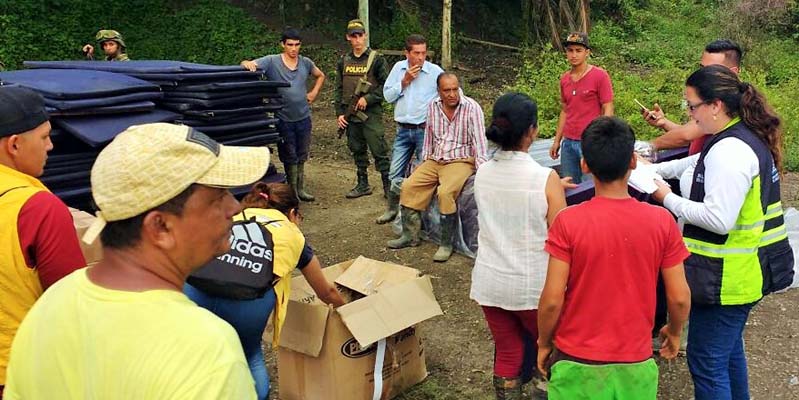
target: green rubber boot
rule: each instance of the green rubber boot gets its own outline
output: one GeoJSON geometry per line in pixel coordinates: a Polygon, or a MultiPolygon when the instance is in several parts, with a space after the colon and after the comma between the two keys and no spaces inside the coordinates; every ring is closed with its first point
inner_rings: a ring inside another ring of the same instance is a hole
{"type": "Polygon", "coordinates": [[[306,202],[310,202],[315,201],[315,197],[304,190],[304,163],[300,163],[296,166],[297,168],[297,179],[296,192],[299,199],[306,202]]]}
{"type": "Polygon", "coordinates": [[[455,229],[456,215],[454,214],[442,214],[440,217],[440,245],[436,253],[434,254],[433,259],[436,262],[446,262],[451,257],[453,250],[452,241],[455,229]]]}
{"type": "Polygon", "coordinates": [[[390,240],[387,244],[387,246],[392,249],[399,249],[407,247],[414,247],[419,245],[419,236],[421,228],[421,212],[403,206],[401,218],[402,220],[402,234],[398,239],[390,240]]]}

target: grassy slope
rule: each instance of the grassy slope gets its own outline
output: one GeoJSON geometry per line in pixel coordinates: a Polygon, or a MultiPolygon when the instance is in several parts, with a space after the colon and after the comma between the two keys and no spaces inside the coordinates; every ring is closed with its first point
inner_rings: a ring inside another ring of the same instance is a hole
{"type": "MultiPolygon", "coordinates": [[[[702,49],[707,42],[724,35],[722,27],[716,21],[714,8],[694,2],[651,0],[646,9],[630,10],[622,24],[606,21],[597,21],[591,33],[593,52],[592,62],[608,70],[613,80],[616,114],[631,123],[640,138],[652,138],[659,132],[648,126],[640,117],[634,98],[650,105],[656,102],[662,106],[671,120],[686,121],[687,117],[680,107],[685,78],[697,67],[702,49]]],[[[765,92],[769,101],[783,118],[785,133],[786,166],[793,171],[799,170],[799,112],[789,96],[799,88],[799,76],[790,68],[799,61],[799,57],[788,50],[795,47],[795,43],[787,43],[784,38],[775,39],[767,38],[748,49],[744,59],[743,79],[752,83],[765,92]]],[[[549,49],[530,51],[513,89],[528,93],[539,101],[542,137],[554,135],[559,109],[558,78],[568,67],[562,54],[549,49]]]]}

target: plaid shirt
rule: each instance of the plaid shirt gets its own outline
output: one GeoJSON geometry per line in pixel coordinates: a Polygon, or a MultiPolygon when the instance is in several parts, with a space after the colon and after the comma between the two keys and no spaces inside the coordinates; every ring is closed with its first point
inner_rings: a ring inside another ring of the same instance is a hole
{"type": "Polygon", "coordinates": [[[476,168],[487,160],[487,147],[486,143],[484,114],[479,104],[473,99],[461,94],[459,103],[451,121],[447,117],[443,111],[442,100],[438,97],[432,101],[428,107],[423,152],[423,160],[431,160],[445,163],[450,161],[474,157],[476,168]]]}

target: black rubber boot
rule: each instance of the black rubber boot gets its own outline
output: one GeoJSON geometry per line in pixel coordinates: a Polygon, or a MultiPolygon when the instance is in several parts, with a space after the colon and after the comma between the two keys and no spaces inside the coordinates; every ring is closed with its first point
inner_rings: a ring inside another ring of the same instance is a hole
{"type": "Polygon", "coordinates": [[[345,195],[347,199],[348,198],[352,199],[373,194],[368,182],[368,175],[366,170],[358,170],[357,175],[357,183],[355,187],[349,192],[345,195]]]}
{"type": "Polygon", "coordinates": [[[421,215],[420,211],[414,210],[403,206],[401,218],[402,220],[402,232],[399,238],[392,240],[387,243],[387,246],[392,249],[399,249],[407,247],[414,247],[419,245],[419,236],[421,228],[421,215]]]}
{"type": "Polygon", "coordinates": [[[436,262],[446,262],[451,256],[453,251],[452,240],[454,235],[456,218],[456,214],[441,214],[440,219],[440,245],[436,253],[434,254],[433,259],[436,262]]]}
{"type": "Polygon", "coordinates": [[[308,202],[315,201],[315,197],[304,190],[304,163],[300,163],[296,165],[297,171],[297,179],[296,192],[300,200],[308,202]]]}

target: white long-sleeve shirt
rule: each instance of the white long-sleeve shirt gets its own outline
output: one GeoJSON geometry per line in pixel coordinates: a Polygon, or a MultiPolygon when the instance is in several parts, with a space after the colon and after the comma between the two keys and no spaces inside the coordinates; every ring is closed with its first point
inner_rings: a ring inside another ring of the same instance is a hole
{"type": "Polygon", "coordinates": [[[688,223],[718,234],[727,234],[734,226],[744,202],[745,198],[751,187],[755,177],[759,175],[759,161],[754,151],[740,139],[730,137],[721,140],[711,148],[705,158],[705,172],[704,176],[705,196],[703,200],[698,202],[689,200],[694,172],[699,154],[678,160],[657,164],[657,172],[666,179],[679,179],[682,197],[671,193],[664,198],[664,206],[675,214],[683,222],[688,223]]]}

